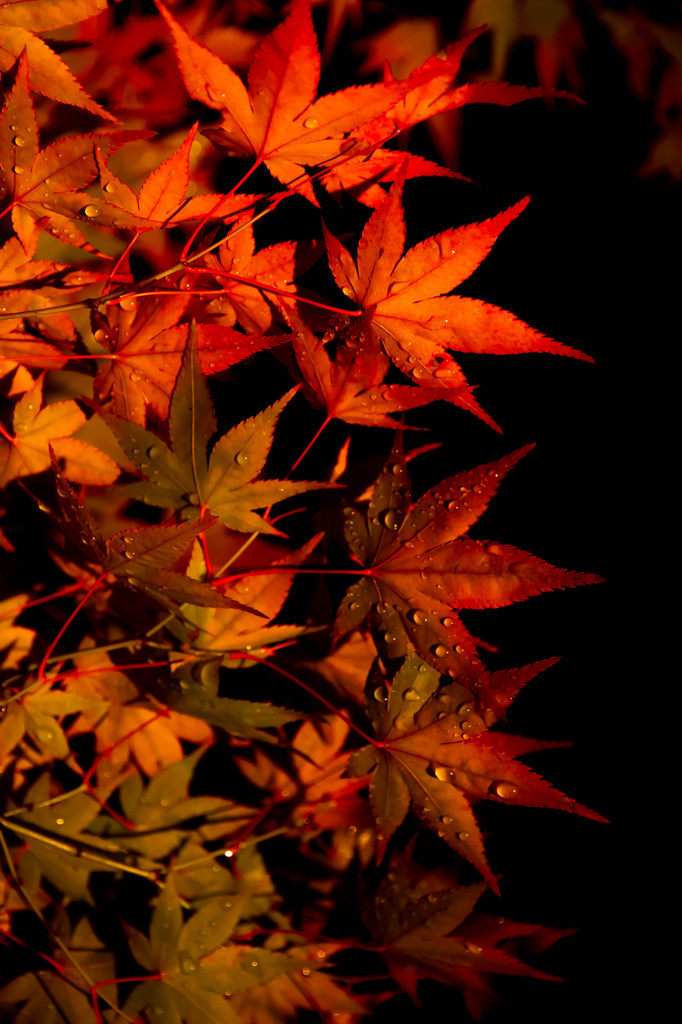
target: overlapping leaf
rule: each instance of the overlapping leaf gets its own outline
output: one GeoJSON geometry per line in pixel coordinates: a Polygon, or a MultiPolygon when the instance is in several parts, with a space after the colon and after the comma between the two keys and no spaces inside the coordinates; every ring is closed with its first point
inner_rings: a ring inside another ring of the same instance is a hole
{"type": "Polygon", "coordinates": [[[50,444],[57,455],[65,459],[65,475],[74,482],[105,485],[113,482],[119,474],[118,468],[112,459],[102,451],[73,436],[86,422],[86,416],[74,400],[66,400],[43,406],[43,376],[21,396],[15,406],[13,417],[13,436],[5,432],[0,437],[0,487],[15,479],[41,472],[50,466],[50,444]]]}
{"type": "Polygon", "coordinates": [[[470,802],[486,799],[529,806],[559,808],[603,821],[603,817],[560,793],[514,757],[564,744],[486,731],[496,718],[490,711],[480,713],[466,688],[454,682],[439,690],[439,674],[415,655],[407,659],[387,689],[378,676],[368,682],[368,708],[379,742],[354,753],[347,772],[357,777],[371,772],[370,796],[377,825],[377,851],[381,858],[391,836],[402,822],[411,803],[423,819],[449,846],[476,866],[491,887],[498,892],[497,882],[487,863],[481,834],[470,802]]]}
{"type": "MultiPolygon", "coordinates": [[[[26,252],[33,252],[40,230],[47,230],[65,244],[93,250],[73,220],[88,221],[93,198],[83,190],[97,177],[98,170],[95,158],[95,144],[108,156],[127,141],[149,137],[146,130],[99,132],[59,139],[40,151],[38,125],[30,94],[28,62],[24,54],[19,63],[16,80],[0,114],[0,198],[9,202],[12,213],[12,224],[26,252]]],[[[30,7],[29,3],[7,7],[30,7]]]]}
{"type": "Polygon", "coordinates": [[[101,154],[97,154],[103,196],[91,204],[88,215],[100,225],[143,231],[172,226],[189,220],[206,218],[223,220],[251,207],[258,197],[245,195],[225,196],[214,194],[186,197],[190,179],[190,152],[199,126],[195,123],[179,148],[153,171],[147,177],[137,194],[113,173],[101,154]]]}
{"type": "MultiPolygon", "coordinates": [[[[466,997],[482,992],[490,998],[492,992],[484,977],[488,974],[508,974],[548,980],[560,980],[555,976],[531,967],[517,959],[497,944],[511,938],[545,931],[540,926],[528,925],[476,913],[474,909],[485,888],[481,883],[465,887],[457,884],[448,870],[443,868],[425,874],[417,870],[410,858],[409,850],[391,857],[390,869],[372,899],[363,902],[363,917],[394,980],[419,1004],[417,986],[418,980],[428,978],[463,989],[466,997]]],[[[570,930],[546,929],[547,946],[565,935],[571,934],[570,930]]]]}
{"type": "Polygon", "coordinates": [[[350,322],[347,330],[357,332],[367,357],[369,344],[379,360],[382,352],[421,388],[429,388],[429,401],[438,396],[475,413],[491,425],[496,426],[474,398],[462,372],[448,350],[498,354],[546,352],[592,360],[581,353],[543,335],[504,310],[477,299],[447,294],[457,287],[479,266],[504,228],[527,206],[527,199],[487,221],[439,233],[404,252],[406,238],[401,199],[404,174],[399,175],[385,200],[370,218],[359,241],[357,263],[337,238],[325,231],[330,266],[340,290],[364,311],[363,319],[350,322]]]}
{"type": "Polygon", "coordinates": [[[482,673],[475,642],[459,618],[460,609],[502,607],[551,590],[600,582],[595,575],[559,569],[526,552],[505,544],[469,538],[468,530],[482,515],[503,477],[530,448],[521,449],[500,460],[448,477],[412,504],[403,452],[396,446],[379,478],[366,511],[346,508],[344,527],[346,542],[354,559],[364,567],[363,578],[349,589],[338,612],[334,631],[341,637],[368,619],[385,643],[391,658],[406,655],[409,643],[426,662],[474,691],[482,673]]]}
{"type": "Polygon", "coordinates": [[[194,339],[190,336],[170,408],[170,449],[158,436],[128,420],[108,420],[125,453],[147,478],[147,483],[131,485],[126,491],[130,495],[162,507],[191,511],[199,508],[208,509],[228,527],[245,532],[279,532],[253,509],[266,507],[293,495],[328,486],[324,483],[259,479],[272,443],[275,426],[281,412],[296,391],[291,391],[263,412],[233,427],[216,442],[208,459],[207,447],[217,428],[209,393],[202,375],[194,339]]]}
{"type": "MultiPolygon", "coordinates": [[[[149,408],[164,422],[168,419],[170,398],[181,366],[190,326],[180,321],[187,308],[189,296],[179,293],[175,295],[152,296],[139,300],[133,295],[122,298],[119,304],[111,304],[105,313],[93,312],[92,319],[94,342],[107,354],[94,382],[95,391],[100,401],[108,401],[115,416],[144,427],[149,408]]],[[[197,345],[202,371],[207,374],[216,373],[245,359],[258,352],[275,346],[287,340],[286,336],[275,335],[247,337],[228,326],[214,323],[197,325],[197,345]]]]}
{"type": "Polygon", "coordinates": [[[52,0],[12,0],[0,4],[0,71],[7,72],[16,59],[26,51],[31,89],[62,103],[72,104],[111,121],[117,120],[88,95],[56,52],[35,34],[62,28],[92,17],[106,8],[107,0],[52,0]]]}
{"type": "Polygon", "coordinates": [[[251,157],[263,162],[277,179],[298,189],[311,201],[317,202],[303,167],[322,164],[343,155],[346,133],[382,113],[403,92],[400,82],[353,87],[315,100],[320,74],[320,58],[308,0],[296,0],[290,14],[260,46],[250,67],[248,91],[236,73],[213,53],[191,38],[163,5],[158,6],[172,33],[185,85],[193,98],[221,112],[223,120],[220,128],[207,130],[206,134],[232,156],[251,157]]]}
{"type": "Polygon", "coordinates": [[[59,470],[53,455],[53,472],[55,476],[58,501],[61,515],[54,519],[79,553],[95,564],[124,584],[149,594],[170,607],[186,602],[199,605],[207,604],[240,609],[256,615],[260,613],[233,599],[225,597],[209,585],[172,571],[172,567],[184,554],[194,538],[204,529],[215,522],[215,517],[209,515],[192,522],[156,526],[122,531],[105,541],[90,513],[78,500],[59,470]]]}

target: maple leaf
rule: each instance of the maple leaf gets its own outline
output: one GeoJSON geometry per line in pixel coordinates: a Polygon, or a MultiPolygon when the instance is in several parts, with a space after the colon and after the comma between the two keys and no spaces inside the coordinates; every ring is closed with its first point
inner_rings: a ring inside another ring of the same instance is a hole
{"type": "Polygon", "coordinates": [[[49,447],[51,444],[57,456],[65,458],[65,475],[74,482],[103,485],[112,483],[120,472],[113,460],[102,451],[73,436],[86,422],[86,417],[74,400],[65,400],[43,406],[43,375],[16,402],[13,419],[14,436],[2,431],[0,438],[0,485],[4,486],[13,479],[41,472],[50,466],[49,447]]]}
{"type": "Polygon", "coordinates": [[[101,153],[97,153],[100,179],[103,192],[102,199],[93,204],[90,215],[98,224],[132,229],[141,232],[163,227],[169,227],[191,219],[216,218],[223,220],[251,207],[259,197],[250,195],[228,196],[209,194],[185,198],[190,181],[190,152],[199,126],[195,123],[178,149],[147,176],[137,194],[111,171],[101,153]]]}
{"type": "Polygon", "coordinates": [[[376,675],[368,681],[368,710],[381,743],[353,753],[347,774],[358,777],[371,772],[370,798],[377,823],[377,855],[381,859],[389,840],[413,803],[420,816],[448,845],[476,867],[496,893],[499,889],[485,857],[483,842],[470,802],[485,799],[530,806],[564,809],[601,822],[606,819],[554,789],[544,780],[514,758],[519,755],[566,745],[560,742],[535,740],[486,730],[495,717],[478,713],[467,689],[455,682],[438,691],[439,674],[415,655],[406,659],[387,690],[382,682],[375,689],[376,675]]]}
{"type": "Polygon", "coordinates": [[[341,637],[368,619],[384,638],[390,658],[406,655],[408,641],[427,663],[475,690],[480,681],[481,665],[475,650],[476,644],[457,615],[460,609],[501,607],[551,590],[600,582],[600,576],[558,569],[528,553],[503,544],[469,538],[468,531],[485,510],[503,477],[531,447],[522,448],[502,459],[447,478],[412,504],[402,448],[395,447],[376,483],[366,513],[351,507],[344,511],[344,534],[351,554],[363,567],[363,579],[349,589],[336,615],[335,634],[341,637]]]}
{"type": "Polygon", "coordinates": [[[205,745],[212,740],[213,732],[206,723],[172,710],[159,717],[158,708],[145,699],[139,687],[122,667],[118,667],[105,652],[80,651],[77,662],[79,671],[68,674],[64,682],[66,692],[90,700],[83,707],[70,709],[79,713],[67,730],[70,737],[87,732],[95,737],[95,747],[99,754],[106,752],[108,763],[118,765],[136,762],[149,778],[169,765],[184,758],[182,740],[205,745]]]}
{"type": "Polygon", "coordinates": [[[12,0],[0,3],[0,71],[7,72],[18,57],[25,51],[29,68],[30,85],[33,90],[59,102],[77,106],[103,118],[113,121],[117,120],[85,92],[61,58],[35,33],[59,29],[91,17],[107,7],[107,0],[61,0],[57,3],[52,0],[12,0]]]}
{"type": "Polygon", "coordinates": [[[508,66],[513,48],[522,40],[531,39],[534,43],[536,72],[541,85],[548,90],[553,89],[563,75],[574,89],[581,88],[583,79],[579,66],[579,56],[585,45],[581,24],[572,5],[565,0],[547,0],[542,5],[522,0],[472,0],[466,14],[465,22],[469,27],[483,25],[492,36],[491,59],[488,75],[494,79],[501,77],[508,66]]]}
{"type": "Polygon", "coordinates": [[[96,523],[86,507],[80,503],[59,470],[54,453],[52,453],[52,468],[55,479],[60,514],[52,517],[80,554],[112,575],[117,581],[148,594],[175,610],[176,603],[209,604],[242,609],[257,615],[262,614],[222,595],[209,585],[172,571],[169,567],[178,562],[196,535],[216,521],[213,515],[204,516],[194,522],[156,526],[121,531],[105,541],[96,523]]]}
{"type": "Polygon", "coordinates": [[[117,986],[108,984],[115,975],[115,955],[113,951],[108,951],[95,934],[87,918],[82,917],[68,935],[62,934],[62,947],[54,951],[54,960],[59,966],[55,973],[46,972],[37,985],[35,972],[22,974],[5,984],[0,990],[0,1007],[16,1008],[21,1004],[21,1018],[25,1024],[43,1024],[50,1019],[57,1005],[66,1020],[88,1020],[92,1014],[91,992],[83,984],[82,972],[86,971],[92,982],[106,982],[108,996],[115,997],[117,986]],[[63,949],[68,950],[73,959],[69,960],[63,949]]]}
{"type": "Polygon", "coordinates": [[[375,351],[367,347],[367,333],[341,318],[319,339],[291,303],[287,301],[281,303],[293,332],[291,339],[292,348],[310,400],[325,411],[328,419],[334,418],[367,426],[397,427],[401,424],[391,416],[395,413],[425,405],[441,395],[431,389],[399,385],[381,385],[390,364],[383,350],[375,351]],[[326,352],[326,344],[332,341],[338,342],[334,359],[326,352]]]}
{"type": "Polygon", "coordinates": [[[205,130],[204,134],[232,156],[253,157],[262,162],[278,180],[295,188],[317,205],[311,185],[303,166],[315,166],[335,159],[343,154],[346,135],[350,130],[378,115],[400,94],[402,87],[398,82],[352,87],[315,100],[320,74],[320,57],[308,0],[296,0],[289,15],[260,45],[249,70],[248,90],[234,71],[213,53],[191,38],[161,3],[156,3],[172,33],[182,75],[190,96],[221,112],[223,120],[220,128],[205,130]]]}
{"type": "Polygon", "coordinates": [[[267,298],[267,292],[259,289],[258,284],[285,290],[297,273],[301,273],[312,261],[312,253],[306,253],[302,262],[303,246],[290,240],[255,251],[255,241],[251,222],[242,220],[235,225],[236,230],[228,235],[215,254],[208,254],[205,260],[205,268],[217,271],[216,278],[225,294],[210,301],[205,310],[220,323],[231,327],[237,320],[246,332],[253,335],[263,334],[273,326],[273,305],[267,298]]]}
{"type": "MultiPolygon", "coordinates": [[[[188,306],[189,295],[179,294],[152,296],[139,300],[134,296],[123,297],[118,305],[110,305],[104,314],[94,311],[91,318],[95,344],[109,354],[101,355],[105,361],[95,377],[94,388],[100,402],[110,398],[113,415],[143,426],[150,407],[163,422],[168,419],[170,398],[180,369],[188,338],[189,324],[178,323],[188,306]]],[[[196,329],[197,343],[202,370],[207,374],[216,373],[249,357],[257,352],[284,343],[288,336],[246,337],[229,327],[217,324],[199,324],[196,329]]]]}
{"type": "Polygon", "coordinates": [[[129,485],[125,493],[155,505],[192,512],[197,508],[208,509],[228,527],[245,532],[281,533],[254,511],[308,490],[332,486],[322,482],[267,480],[258,479],[266,461],[279,415],[295,393],[294,388],[266,410],[232,428],[218,440],[207,459],[207,445],[217,428],[210,395],[200,369],[195,337],[190,332],[183,362],[170,405],[169,427],[172,449],[156,435],[130,421],[106,418],[125,453],[147,477],[149,483],[129,485]]]}
{"type": "Polygon", "coordinates": [[[138,138],[148,138],[148,130],[122,131],[105,131],[59,139],[40,151],[38,125],[29,88],[27,59],[24,53],[20,61],[15,82],[0,113],[0,198],[9,192],[9,205],[5,213],[11,208],[13,226],[27,254],[34,251],[37,238],[42,229],[48,231],[65,244],[95,251],[78,227],[73,223],[74,219],[88,221],[93,210],[92,197],[83,190],[96,178],[98,171],[94,153],[95,144],[109,155],[126,142],[138,138]]]}
{"type": "Polygon", "coordinates": [[[475,401],[459,366],[448,351],[505,354],[548,352],[593,361],[590,357],[544,336],[506,311],[480,300],[448,294],[473,273],[487,255],[500,233],[528,204],[527,198],[487,221],[449,230],[427,239],[405,252],[405,227],[401,203],[403,177],[402,173],[365,227],[359,242],[357,264],[341,242],[325,230],[330,269],[343,293],[365,311],[361,321],[353,320],[347,327],[362,336],[363,349],[371,339],[374,351],[384,352],[399,369],[429,391],[430,401],[438,391],[440,397],[471,411],[497,429],[496,425],[475,401]]]}
{"type": "MultiPolygon", "coordinates": [[[[450,870],[442,868],[425,874],[416,869],[409,849],[392,856],[388,872],[379,885],[373,899],[364,899],[362,906],[363,917],[393,978],[419,1006],[417,984],[420,979],[430,978],[465,990],[465,997],[483,989],[486,994],[492,991],[481,975],[490,973],[523,976],[546,980],[560,980],[555,976],[528,966],[497,945],[512,936],[542,932],[541,926],[502,921],[491,927],[490,916],[475,913],[474,908],[486,888],[482,883],[466,886],[457,885],[450,870]]],[[[571,930],[547,929],[547,945],[566,935],[572,934],[571,930]]]]}

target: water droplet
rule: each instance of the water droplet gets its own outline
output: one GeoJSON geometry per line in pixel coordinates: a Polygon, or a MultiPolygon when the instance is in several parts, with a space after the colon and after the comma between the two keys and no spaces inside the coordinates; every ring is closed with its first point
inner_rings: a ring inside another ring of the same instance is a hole
{"type": "Polygon", "coordinates": [[[19,126],[14,124],[13,124],[9,126],[9,130],[13,132],[18,131],[19,126]]]}
{"type": "Polygon", "coordinates": [[[474,954],[480,954],[482,951],[482,947],[476,944],[469,942],[465,942],[464,945],[467,952],[474,954]]]}
{"type": "Polygon", "coordinates": [[[451,627],[455,624],[454,620],[450,617],[445,617],[440,620],[442,625],[447,628],[451,627]]]}
{"type": "Polygon", "coordinates": [[[316,956],[320,959],[323,959],[327,956],[326,951],[320,949],[316,952],[316,956]]]}
{"type": "Polygon", "coordinates": [[[438,658],[443,658],[447,656],[448,652],[448,648],[443,644],[439,644],[431,648],[431,653],[438,658]]]}
{"type": "Polygon", "coordinates": [[[405,690],[403,694],[403,699],[406,701],[412,701],[419,700],[419,694],[414,688],[410,688],[405,690]]]}
{"type": "Polygon", "coordinates": [[[235,460],[238,465],[243,466],[247,464],[249,460],[249,456],[247,452],[240,451],[235,455],[235,460]]]}
{"type": "Polygon", "coordinates": [[[60,817],[55,819],[55,821],[56,825],[61,826],[65,824],[65,819],[60,817]]]}
{"type": "Polygon", "coordinates": [[[380,521],[384,527],[390,530],[397,530],[399,526],[399,517],[394,509],[388,509],[381,513],[379,517],[380,521]]]}
{"type": "Polygon", "coordinates": [[[342,289],[342,293],[348,297],[352,297],[353,293],[352,289],[348,286],[344,286],[342,289]]]}
{"type": "Polygon", "coordinates": [[[466,831],[462,831],[462,832],[457,833],[457,837],[461,842],[465,842],[470,838],[470,834],[466,831]]]}
{"type": "Polygon", "coordinates": [[[375,700],[382,703],[387,700],[387,694],[385,688],[381,686],[374,689],[373,696],[375,700]]]}
{"type": "Polygon", "coordinates": [[[427,617],[426,613],[419,609],[413,609],[406,614],[409,621],[416,625],[424,625],[427,621],[427,617]]]}
{"type": "Polygon", "coordinates": [[[156,458],[162,454],[162,449],[158,446],[154,445],[147,449],[147,455],[151,458],[156,458]]]}
{"type": "Polygon", "coordinates": [[[112,183],[111,182],[107,182],[103,187],[103,191],[106,193],[109,193],[113,192],[114,188],[112,183]]]}
{"type": "Polygon", "coordinates": [[[502,553],[502,547],[497,543],[493,542],[489,542],[484,545],[484,550],[487,554],[492,555],[498,555],[502,553]]]}
{"type": "Polygon", "coordinates": [[[354,601],[349,604],[349,610],[354,612],[355,611],[359,610],[360,606],[359,602],[354,601]]]}
{"type": "Polygon", "coordinates": [[[512,799],[517,795],[518,791],[517,787],[510,783],[505,781],[493,783],[490,789],[490,792],[502,799],[512,799]]]}
{"type": "Polygon", "coordinates": [[[137,299],[135,295],[130,295],[123,298],[119,301],[119,305],[122,310],[129,311],[133,311],[136,307],[137,303],[137,299]]]}
{"type": "Polygon", "coordinates": [[[258,962],[259,961],[255,960],[251,962],[251,967],[253,968],[257,968],[258,966],[258,962]]]}
{"type": "Polygon", "coordinates": [[[38,728],[36,732],[36,736],[39,741],[43,743],[47,743],[53,740],[55,735],[53,731],[47,728],[38,728]]]}
{"type": "Polygon", "coordinates": [[[428,902],[432,903],[436,903],[438,901],[439,897],[437,893],[436,892],[432,892],[428,894],[427,898],[428,902]]]}
{"type": "Polygon", "coordinates": [[[309,129],[313,129],[317,127],[319,123],[318,119],[313,117],[307,117],[303,122],[303,127],[309,129]]]}
{"type": "Polygon", "coordinates": [[[459,705],[457,709],[457,713],[461,715],[466,715],[470,714],[474,711],[475,707],[474,702],[468,701],[459,705]]]}
{"type": "Polygon", "coordinates": [[[13,144],[18,147],[23,147],[25,144],[25,140],[20,136],[15,136],[13,139],[13,144]]]}
{"type": "Polygon", "coordinates": [[[450,769],[444,766],[440,765],[435,770],[435,777],[441,781],[446,782],[451,781],[452,774],[450,769]]]}
{"type": "Polygon", "coordinates": [[[86,217],[93,218],[97,217],[100,213],[100,208],[93,204],[88,204],[83,208],[82,212],[86,217]]]}
{"type": "Polygon", "coordinates": [[[311,972],[309,968],[303,968],[301,972],[305,977],[309,976],[311,972]]]}
{"type": "Polygon", "coordinates": [[[197,963],[189,953],[183,952],[179,954],[179,963],[182,973],[186,974],[190,974],[197,970],[197,963]]]}
{"type": "Polygon", "coordinates": [[[21,166],[15,165],[13,168],[14,174],[18,175],[22,174],[24,170],[21,166]]]}
{"type": "Polygon", "coordinates": [[[441,816],[439,820],[442,824],[447,826],[448,825],[452,824],[454,820],[451,816],[441,816]]]}

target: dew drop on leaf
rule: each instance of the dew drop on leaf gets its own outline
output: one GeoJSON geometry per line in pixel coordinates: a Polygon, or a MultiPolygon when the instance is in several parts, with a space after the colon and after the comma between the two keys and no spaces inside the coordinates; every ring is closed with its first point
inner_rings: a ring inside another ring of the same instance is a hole
{"type": "Polygon", "coordinates": [[[235,460],[239,466],[243,466],[247,464],[249,460],[249,456],[247,452],[240,451],[236,453],[235,460]]]}
{"type": "Polygon", "coordinates": [[[454,625],[454,620],[450,617],[445,617],[440,620],[442,625],[447,628],[448,628],[454,625]]]}
{"type": "Polygon", "coordinates": [[[448,650],[446,646],[442,644],[438,644],[431,649],[433,655],[438,658],[444,658],[448,654],[448,650]]]}
{"type": "Polygon", "coordinates": [[[135,309],[137,304],[137,300],[135,296],[130,296],[130,295],[121,299],[119,303],[121,309],[125,311],[131,311],[135,309]]]}
{"type": "Polygon", "coordinates": [[[394,509],[388,509],[381,513],[379,517],[380,521],[384,527],[390,530],[397,530],[399,526],[399,518],[394,509]]]}
{"type": "Polygon", "coordinates": [[[190,974],[197,970],[197,964],[193,957],[188,953],[184,952],[179,954],[179,962],[180,968],[183,974],[190,974]]]}
{"type": "Polygon", "coordinates": [[[448,825],[452,824],[454,820],[451,816],[441,816],[439,820],[442,824],[447,826],[448,825]]]}
{"type": "Polygon", "coordinates": [[[502,799],[512,799],[517,795],[518,791],[517,787],[510,783],[505,781],[493,783],[490,792],[502,799]]]}
{"type": "Polygon", "coordinates": [[[19,175],[23,173],[23,168],[17,165],[16,164],[13,168],[14,174],[19,175]]]}
{"type": "Polygon", "coordinates": [[[470,838],[470,834],[466,831],[462,831],[462,832],[457,833],[457,837],[461,842],[465,842],[470,838]]]}
{"type": "Polygon", "coordinates": [[[435,777],[441,781],[448,782],[451,780],[451,770],[447,767],[440,765],[435,770],[435,777]]]}
{"type": "Polygon", "coordinates": [[[83,208],[82,212],[86,217],[93,218],[97,217],[100,213],[100,208],[93,204],[88,204],[83,208]]]}
{"type": "Polygon", "coordinates": [[[313,129],[317,127],[319,123],[318,119],[313,117],[309,117],[304,120],[303,124],[304,128],[313,129]]]}
{"type": "Polygon", "coordinates": [[[373,691],[373,696],[375,700],[384,703],[387,699],[387,695],[384,687],[379,686],[373,691]]]}
{"type": "Polygon", "coordinates": [[[25,145],[25,141],[21,136],[17,136],[13,138],[13,144],[18,147],[22,147],[25,145]]]}
{"type": "Polygon", "coordinates": [[[406,701],[414,701],[419,699],[419,694],[414,688],[410,688],[405,690],[403,694],[403,699],[406,701]]]}
{"type": "Polygon", "coordinates": [[[427,621],[427,615],[421,610],[417,609],[413,609],[408,612],[407,617],[413,624],[418,625],[424,625],[427,621]]]}

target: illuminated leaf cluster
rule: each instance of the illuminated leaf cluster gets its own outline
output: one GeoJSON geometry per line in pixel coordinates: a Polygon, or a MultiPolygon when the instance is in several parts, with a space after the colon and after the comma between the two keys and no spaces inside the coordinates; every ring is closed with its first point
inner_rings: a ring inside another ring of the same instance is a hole
{"type": "Polygon", "coordinates": [[[545,947],[570,931],[495,918],[475,906],[486,889],[503,898],[502,865],[488,861],[478,802],[558,809],[604,821],[525,765],[524,755],[567,744],[521,737],[506,730],[506,712],[521,688],[559,659],[500,669],[493,646],[470,632],[466,614],[600,581],[595,574],[558,568],[505,540],[481,539],[478,524],[503,479],[533,445],[467,470],[467,429],[502,430],[452,356],[556,354],[592,361],[485,299],[461,294],[504,230],[525,211],[528,197],[479,221],[412,238],[411,199],[424,178],[461,180],[461,173],[393,144],[399,134],[477,102],[506,106],[541,97],[572,99],[555,88],[458,81],[467,48],[483,31],[431,48],[403,74],[319,93],[323,62],[333,68],[348,5],[330,3],[324,16],[297,0],[280,17],[266,4],[119,6],[100,0],[0,2],[4,98],[0,118],[0,499],[3,588],[0,594],[1,933],[16,962],[0,989],[0,1011],[25,1021],[285,1024],[306,1012],[357,1023],[400,991],[418,1003],[422,978],[462,990],[467,1010],[476,1017],[495,999],[490,974],[554,979],[519,956],[515,941],[532,935],[545,947]],[[465,451],[420,497],[413,498],[408,466],[437,447],[444,423],[465,451]]]}

